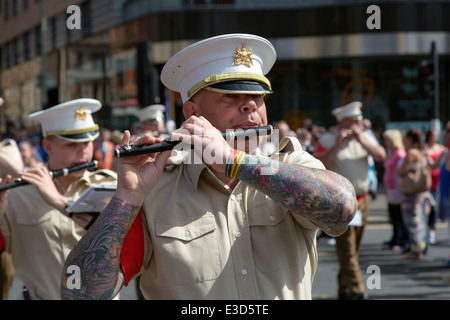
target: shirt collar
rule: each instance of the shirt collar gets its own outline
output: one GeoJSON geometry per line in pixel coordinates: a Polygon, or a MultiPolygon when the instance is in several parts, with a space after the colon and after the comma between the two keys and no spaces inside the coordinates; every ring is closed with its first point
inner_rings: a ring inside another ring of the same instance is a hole
{"type": "Polygon", "coordinates": [[[198,184],[199,179],[202,172],[207,169],[206,165],[203,163],[201,164],[195,164],[185,165],[185,169],[186,167],[188,177],[192,184],[195,190],[197,190],[198,184]]]}

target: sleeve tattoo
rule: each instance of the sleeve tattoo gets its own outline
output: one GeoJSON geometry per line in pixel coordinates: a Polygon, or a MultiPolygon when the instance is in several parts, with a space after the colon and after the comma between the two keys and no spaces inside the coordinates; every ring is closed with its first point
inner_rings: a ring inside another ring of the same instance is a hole
{"type": "Polygon", "coordinates": [[[86,234],[77,244],[71,252],[66,260],[62,277],[61,292],[62,299],[112,299],[119,291],[123,284],[123,276],[120,265],[120,255],[123,242],[127,233],[139,211],[140,207],[131,205],[113,196],[111,201],[86,234]],[[79,269],[79,279],[76,278],[72,279],[69,270],[79,269]]]}
{"type": "Polygon", "coordinates": [[[259,190],[291,210],[294,214],[298,214],[306,218],[325,231],[335,231],[346,227],[353,217],[357,209],[357,202],[354,187],[345,177],[331,171],[294,165],[276,161],[272,159],[250,155],[246,155],[239,168],[237,178],[259,190]]]}

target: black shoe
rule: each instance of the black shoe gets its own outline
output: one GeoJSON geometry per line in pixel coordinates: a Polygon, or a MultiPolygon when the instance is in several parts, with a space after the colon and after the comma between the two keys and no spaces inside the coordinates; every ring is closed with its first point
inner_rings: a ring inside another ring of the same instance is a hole
{"type": "Polygon", "coordinates": [[[345,292],[346,293],[339,294],[339,300],[365,300],[368,298],[366,294],[363,291],[363,293],[345,292]]]}

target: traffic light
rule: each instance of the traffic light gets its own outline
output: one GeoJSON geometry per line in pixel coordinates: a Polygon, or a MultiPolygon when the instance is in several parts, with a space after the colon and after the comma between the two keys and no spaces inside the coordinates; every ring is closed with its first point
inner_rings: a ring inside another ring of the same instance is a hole
{"type": "Polygon", "coordinates": [[[435,68],[433,60],[423,60],[419,62],[418,69],[418,86],[419,92],[424,93],[430,96],[434,95],[435,72],[435,68]]]}

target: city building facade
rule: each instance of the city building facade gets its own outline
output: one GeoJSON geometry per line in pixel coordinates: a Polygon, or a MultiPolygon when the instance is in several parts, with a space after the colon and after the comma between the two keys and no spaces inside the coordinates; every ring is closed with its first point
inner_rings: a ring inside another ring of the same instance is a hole
{"type": "Polygon", "coordinates": [[[330,110],[355,100],[362,100],[364,116],[372,120],[374,127],[381,130],[391,126],[419,126],[426,129],[432,120],[447,121],[450,116],[450,20],[447,15],[450,11],[450,1],[429,1],[265,0],[0,0],[0,95],[6,101],[1,110],[1,133],[6,132],[8,119],[16,118],[24,126],[30,113],[67,100],[84,97],[98,98],[105,106],[98,115],[100,124],[120,130],[129,129],[137,119],[135,114],[138,109],[153,103],[162,103],[168,105],[167,116],[180,124],[183,120],[178,93],[168,92],[159,81],[159,74],[165,62],[174,54],[189,44],[204,38],[225,33],[253,33],[269,39],[274,45],[278,54],[277,62],[269,75],[274,91],[267,99],[269,117],[272,121],[286,119],[293,129],[303,126],[304,119],[312,119],[316,124],[327,127],[336,124],[330,110]],[[420,62],[432,59],[433,43],[439,66],[433,72],[439,77],[438,88],[431,93],[419,90],[420,62]],[[41,32],[41,20],[44,14],[46,23],[46,33],[41,32]],[[46,53],[44,61],[41,54],[43,46],[46,53]],[[42,33],[47,39],[42,47],[42,33]],[[41,1],[46,5],[43,14],[41,1]]]}

